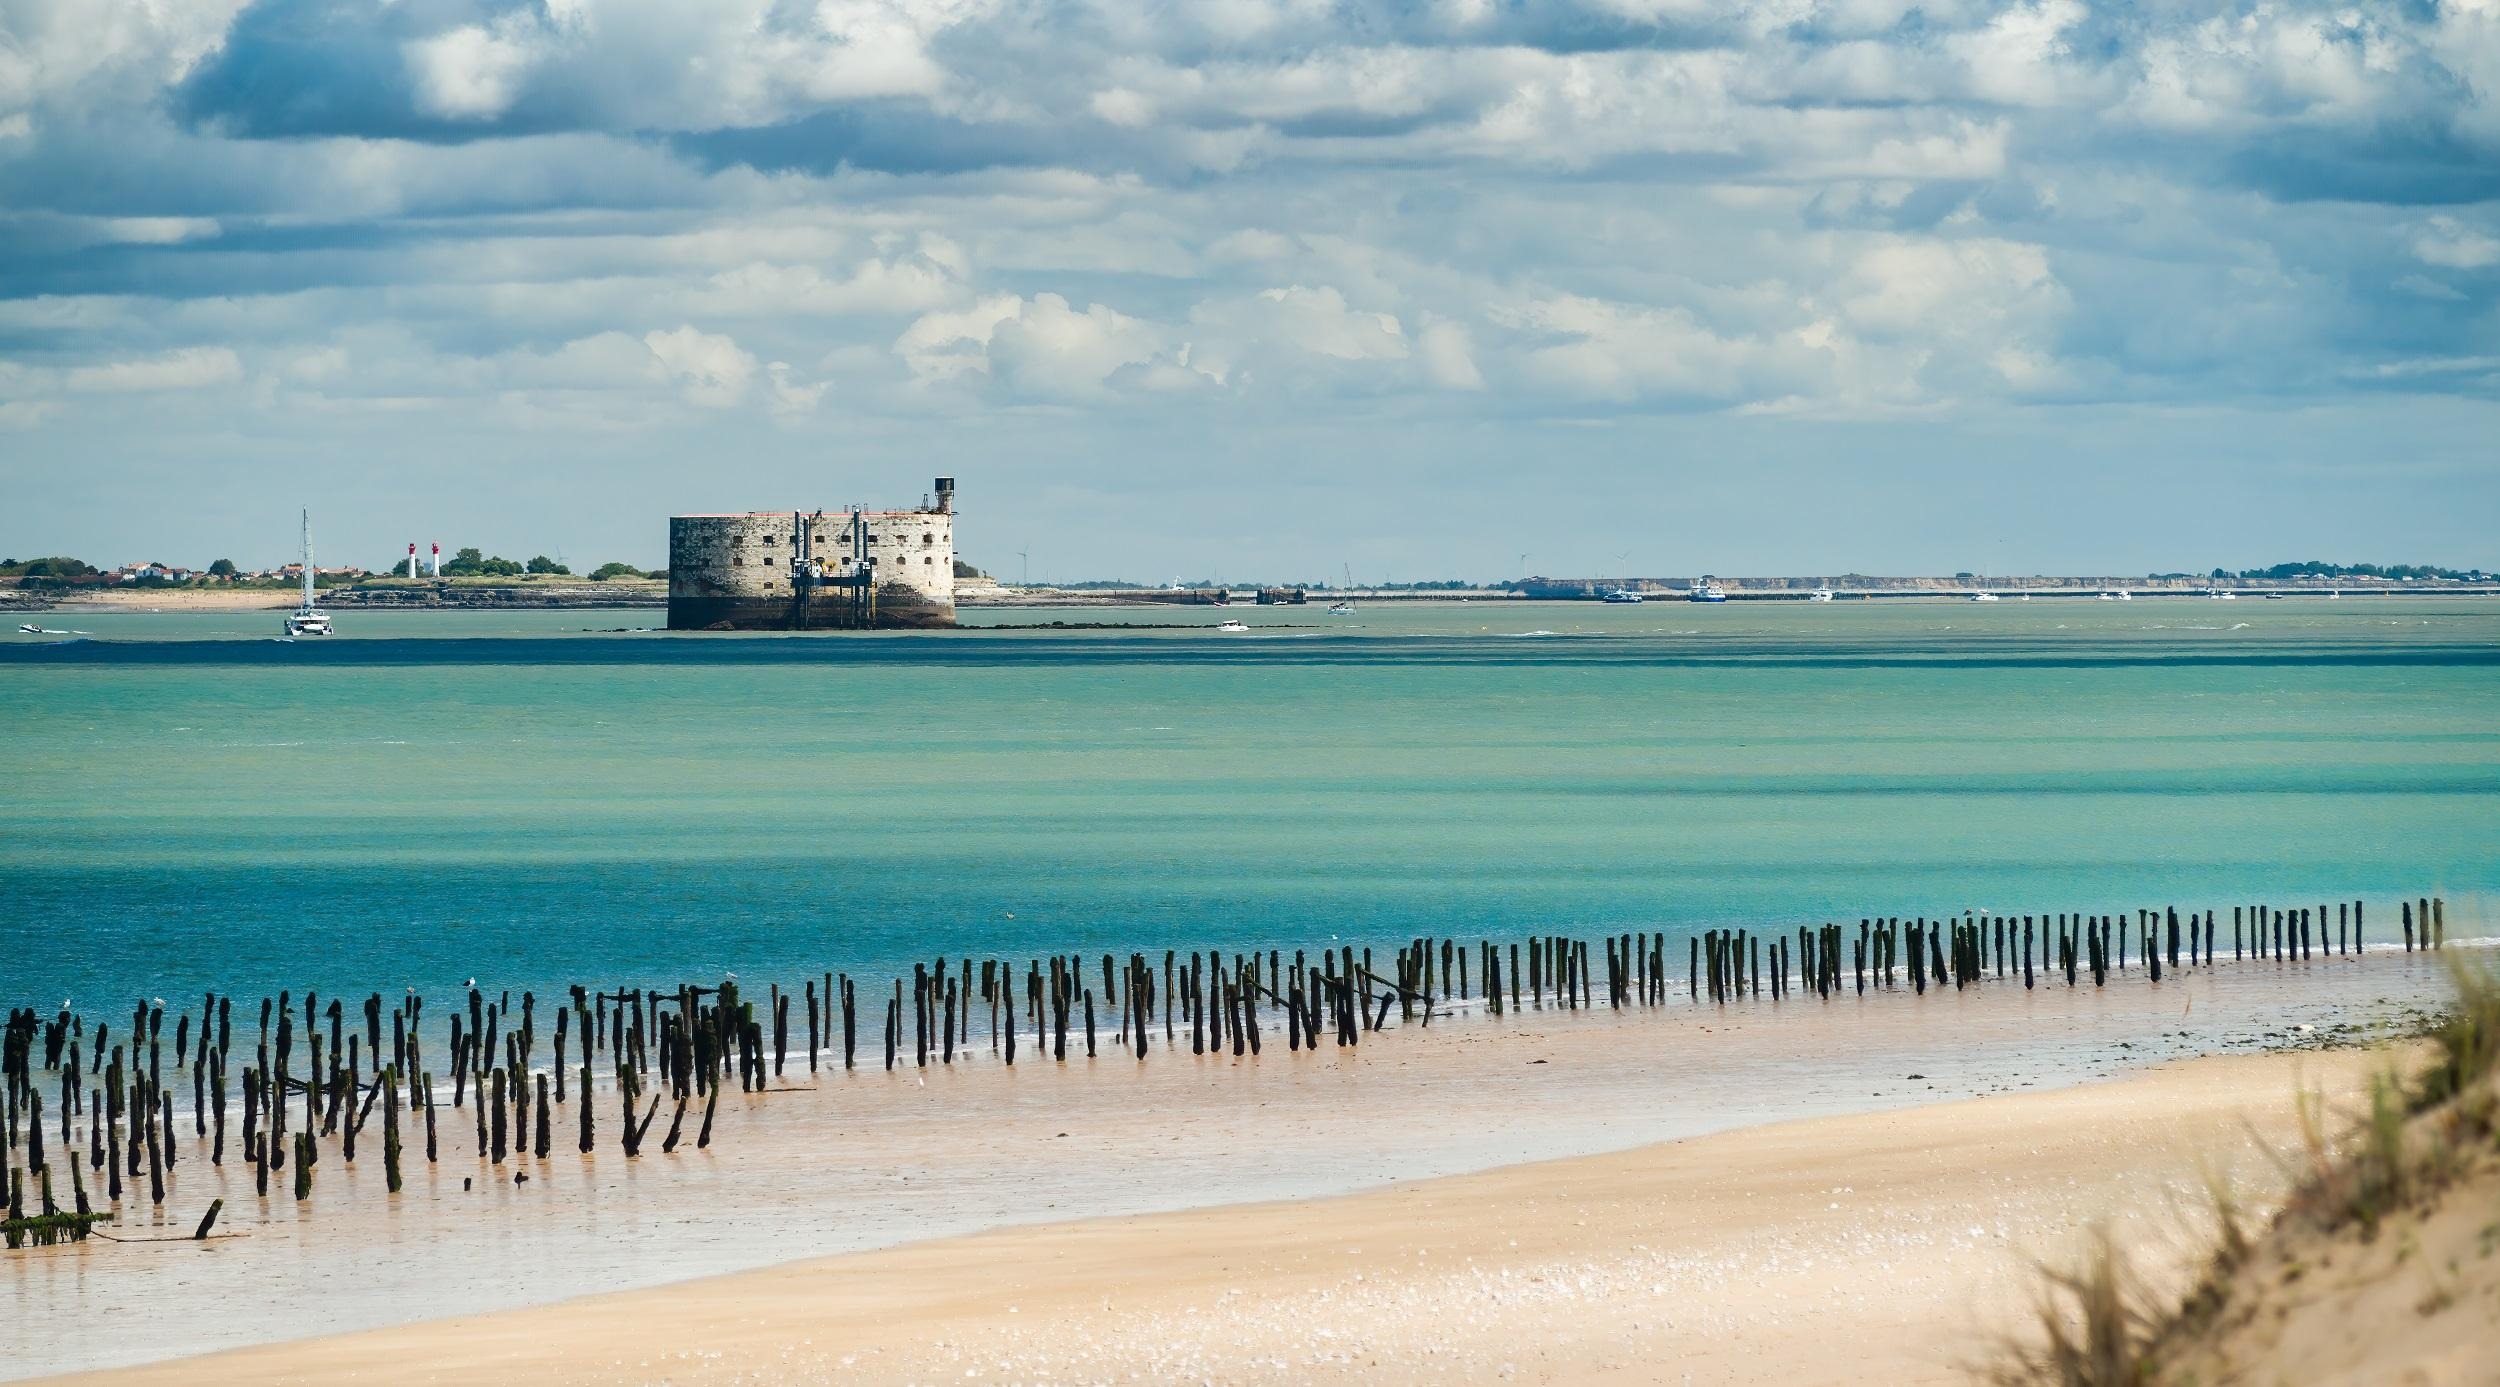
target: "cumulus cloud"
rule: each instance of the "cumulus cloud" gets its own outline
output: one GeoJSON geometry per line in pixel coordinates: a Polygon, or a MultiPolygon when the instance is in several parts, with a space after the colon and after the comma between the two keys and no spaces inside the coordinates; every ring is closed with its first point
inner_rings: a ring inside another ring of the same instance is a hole
{"type": "Polygon", "coordinates": [[[2414,252],[2425,263],[2452,269],[2480,269],[2500,264],[2500,238],[2468,225],[2455,216],[2440,215],[2430,218],[2426,227],[2414,242],[2414,252]]]}
{"type": "Polygon", "coordinates": [[[0,310],[18,428],[72,428],[96,392],[238,384],[230,408],[532,410],[573,423],[643,409],[699,420],[1014,409],[1145,416],[1227,402],[1292,418],[1394,394],[1501,423],[1576,411],[1954,410],[2086,397],[2141,401],[2395,388],[2469,395],[2479,375],[2374,367],[2500,353],[2490,273],[2500,262],[2500,16],[2488,4],[2362,9],[2307,0],[2110,13],[2072,0],[1820,4],[1567,0],[1359,7],[1309,0],[1023,8],[994,0],[440,0],[375,7],[362,0],[0,0],[0,250],[11,270],[0,310]]]}
{"type": "Polygon", "coordinates": [[[238,354],[226,347],[186,347],[146,357],[113,360],[69,369],[63,376],[66,389],[77,392],[145,392],[191,390],[237,383],[243,378],[243,367],[238,354]]]}
{"type": "Polygon", "coordinates": [[[758,359],[727,335],[703,332],[687,324],[671,330],[647,332],[641,340],[666,377],[679,385],[691,402],[707,406],[728,406],[741,401],[758,371],[758,359]]]}
{"type": "Polygon", "coordinates": [[[415,87],[415,102],[421,112],[454,120],[487,120],[501,115],[511,106],[533,57],[523,26],[499,25],[500,33],[475,24],[464,25],[406,45],[406,52],[415,87]]]}
{"type": "Polygon", "coordinates": [[[1083,400],[1105,395],[1107,379],[1123,368],[1150,363],[1164,344],[1163,334],[1152,325],[1096,303],[1079,310],[1058,294],[1042,293],[1019,305],[1017,312],[999,319],[991,328],[986,345],[986,367],[995,380],[1016,395],[1049,400],[1083,400]]]}
{"type": "Polygon", "coordinates": [[[1466,391],[1481,390],[1486,382],[1475,362],[1470,334],[1463,324],[1447,320],[1427,319],[1417,336],[1418,353],[1430,383],[1445,389],[1466,391]]]}

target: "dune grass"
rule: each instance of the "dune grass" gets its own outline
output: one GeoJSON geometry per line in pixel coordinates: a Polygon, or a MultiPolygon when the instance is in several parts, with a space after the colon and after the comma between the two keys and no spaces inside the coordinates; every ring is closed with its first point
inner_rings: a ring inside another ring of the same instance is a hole
{"type": "MultiPolygon", "coordinates": [[[[2372,1077],[2368,1108],[2342,1143],[2331,1139],[2315,1095],[2302,1097],[2303,1159],[2292,1193],[2265,1237],[2305,1231],[2371,1239],[2389,1216],[2427,1201],[2500,1143],[2500,980],[2487,965],[2450,959],[2457,999],[2427,1035],[2434,1045],[2432,1062],[2408,1081],[2390,1069],[2372,1077]]],[[[2105,1227],[2094,1227],[2075,1266],[2042,1268],[2035,1331],[2030,1338],[2007,1345],[1979,1375],[2007,1387],[2150,1387],[2170,1381],[2164,1367],[2214,1327],[2229,1304],[2233,1275],[2255,1251],[2226,1180],[2210,1176],[2206,1184],[2216,1227],[2194,1288],[2173,1303],[2154,1296],[2105,1227]]]]}

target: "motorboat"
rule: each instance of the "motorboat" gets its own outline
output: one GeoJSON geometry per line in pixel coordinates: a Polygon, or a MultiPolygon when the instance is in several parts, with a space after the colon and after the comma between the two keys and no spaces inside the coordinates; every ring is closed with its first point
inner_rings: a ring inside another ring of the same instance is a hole
{"type": "Polygon", "coordinates": [[[2210,599],[2219,600],[2236,600],[2237,593],[2215,587],[2206,589],[2204,595],[2210,599]]]}
{"type": "Polygon", "coordinates": [[[1602,601],[1612,604],[1639,604],[1645,601],[1644,595],[1630,589],[1618,587],[1602,593],[1602,601]]]}
{"type": "Polygon", "coordinates": [[[1822,603],[1828,603],[1834,601],[1836,597],[1835,591],[1826,586],[1817,589],[1810,594],[1807,600],[1811,602],[1822,603]]]}
{"type": "Polygon", "coordinates": [[[1704,577],[1688,591],[1688,601],[1699,603],[1724,603],[1729,599],[1725,590],[1711,578],[1704,577]]]}
{"type": "Polygon", "coordinates": [[[1355,614],[1357,608],[1349,601],[1340,600],[1329,607],[1326,612],[1332,616],[1346,616],[1355,614]]]}
{"type": "Polygon", "coordinates": [[[1968,600],[1975,602],[1997,602],[2001,600],[1998,594],[1986,591],[1978,591],[1970,594],[1968,600]]]}
{"type": "Polygon", "coordinates": [[[1243,622],[1237,619],[1227,619],[1219,624],[1216,629],[1220,632],[1227,633],[1242,633],[1249,630],[1248,626],[1243,622]]]}

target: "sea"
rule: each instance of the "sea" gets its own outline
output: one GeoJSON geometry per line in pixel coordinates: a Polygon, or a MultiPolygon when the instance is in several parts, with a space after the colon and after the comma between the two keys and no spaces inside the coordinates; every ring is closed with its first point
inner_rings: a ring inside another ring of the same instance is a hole
{"type": "Polygon", "coordinates": [[[1216,609],[966,609],[964,630],[930,633],[666,634],[656,611],[340,612],[334,638],[281,642],[277,612],[50,612],[0,646],[0,1004],[116,1011],[149,997],[528,989],[907,972],[913,959],[1392,945],[1404,940],[1795,926],[1868,917],[2372,902],[2372,942],[2396,940],[2396,899],[2445,895],[2456,935],[2481,931],[2500,865],[2500,602],[2356,595],[2337,600],[1536,604],[1506,601],[1216,609]]]}

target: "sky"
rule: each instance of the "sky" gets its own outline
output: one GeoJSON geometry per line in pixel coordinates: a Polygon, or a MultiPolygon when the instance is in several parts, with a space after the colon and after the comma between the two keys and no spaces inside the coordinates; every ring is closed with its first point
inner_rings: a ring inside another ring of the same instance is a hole
{"type": "Polygon", "coordinates": [[[958,477],[964,557],[1005,577],[1361,581],[1540,574],[2135,573],[2312,559],[2500,564],[2500,0],[2252,4],[1775,0],[0,0],[0,557],[281,561],[308,506],[324,562],[386,563],[409,543],[659,564],[671,512],[917,504],[936,474],[958,477]]]}

